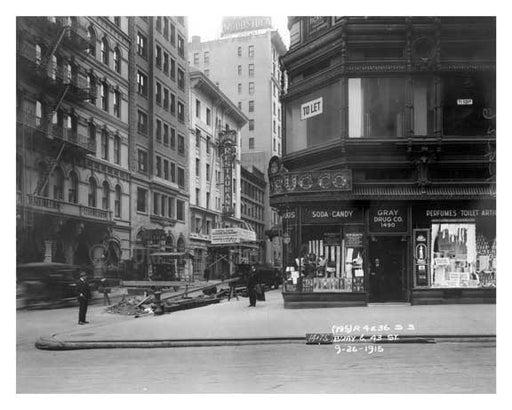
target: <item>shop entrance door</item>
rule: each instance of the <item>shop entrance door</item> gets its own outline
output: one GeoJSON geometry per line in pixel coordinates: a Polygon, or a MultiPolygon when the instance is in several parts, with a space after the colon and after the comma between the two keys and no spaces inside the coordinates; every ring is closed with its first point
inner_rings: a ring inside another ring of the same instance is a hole
{"type": "Polygon", "coordinates": [[[382,302],[405,301],[405,293],[404,289],[405,279],[406,255],[406,242],[401,241],[401,237],[391,236],[379,236],[370,241],[370,264],[369,287],[370,293],[369,298],[370,302],[382,302]]]}

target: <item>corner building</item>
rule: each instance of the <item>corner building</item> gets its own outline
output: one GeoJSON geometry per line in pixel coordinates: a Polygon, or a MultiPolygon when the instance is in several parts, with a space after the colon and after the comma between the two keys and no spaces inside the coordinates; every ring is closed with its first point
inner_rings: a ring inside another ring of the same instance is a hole
{"type": "Polygon", "coordinates": [[[281,60],[288,77],[288,87],[281,99],[285,115],[283,157],[273,157],[269,165],[271,205],[279,209],[283,220],[285,266],[289,277],[283,291],[285,308],[364,305],[370,302],[400,301],[415,304],[458,303],[496,303],[496,108],[495,19],[475,17],[289,17],[289,26],[291,38],[290,50],[281,60]]]}

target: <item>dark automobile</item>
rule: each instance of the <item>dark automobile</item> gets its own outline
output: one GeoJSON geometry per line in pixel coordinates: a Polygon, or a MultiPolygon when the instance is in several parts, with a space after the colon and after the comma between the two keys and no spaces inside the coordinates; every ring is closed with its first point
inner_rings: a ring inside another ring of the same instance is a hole
{"type": "Polygon", "coordinates": [[[241,279],[237,282],[237,286],[246,286],[247,284],[248,277],[252,267],[254,266],[259,283],[260,283],[269,289],[275,288],[277,289],[282,283],[282,276],[280,270],[271,266],[267,265],[257,265],[241,264],[237,266],[237,274],[241,279]]]}
{"type": "Polygon", "coordinates": [[[76,300],[76,283],[79,278],[80,266],[57,263],[27,263],[29,264],[18,265],[16,270],[17,296],[17,308],[55,307],[68,305],[76,300]]]}

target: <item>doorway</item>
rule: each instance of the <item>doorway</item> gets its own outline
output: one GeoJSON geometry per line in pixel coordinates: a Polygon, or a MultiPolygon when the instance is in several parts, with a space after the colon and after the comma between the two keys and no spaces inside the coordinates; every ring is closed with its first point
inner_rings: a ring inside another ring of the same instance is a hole
{"type": "Polygon", "coordinates": [[[371,238],[369,246],[370,255],[369,284],[369,302],[391,302],[398,301],[403,302],[406,298],[406,294],[404,286],[406,282],[405,274],[406,266],[406,242],[402,241],[401,236],[379,236],[371,238]]]}

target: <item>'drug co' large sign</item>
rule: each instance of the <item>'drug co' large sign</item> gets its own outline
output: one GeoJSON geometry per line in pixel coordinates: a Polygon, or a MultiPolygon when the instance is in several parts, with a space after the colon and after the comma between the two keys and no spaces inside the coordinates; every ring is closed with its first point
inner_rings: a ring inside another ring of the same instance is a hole
{"type": "Polygon", "coordinates": [[[384,206],[380,207],[371,207],[369,211],[369,228],[370,232],[407,232],[407,207],[395,206],[384,206]]]}

